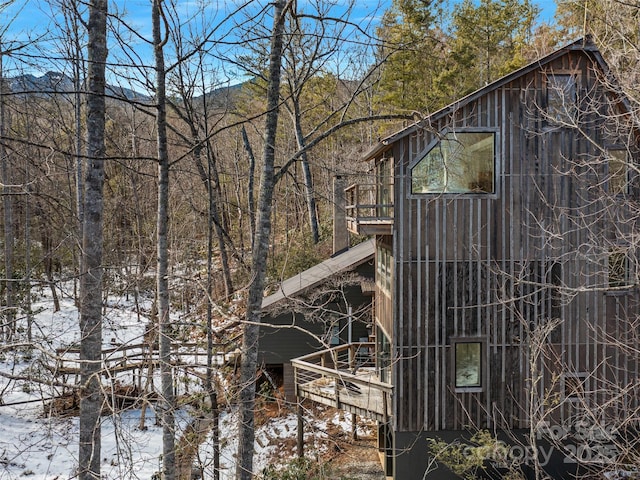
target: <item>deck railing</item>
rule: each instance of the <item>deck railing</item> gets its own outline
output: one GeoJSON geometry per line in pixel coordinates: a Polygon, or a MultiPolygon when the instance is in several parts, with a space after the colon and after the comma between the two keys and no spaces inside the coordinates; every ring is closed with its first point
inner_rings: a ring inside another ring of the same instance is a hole
{"type": "MultiPolygon", "coordinates": [[[[143,370],[158,368],[160,364],[158,345],[146,343],[116,345],[102,350],[101,372],[107,378],[116,379],[117,375],[124,372],[133,372],[134,378],[141,379],[143,370]]],[[[195,376],[205,376],[201,371],[206,364],[207,358],[207,347],[200,344],[185,342],[173,342],[171,346],[170,362],[173,369],[190,373],[195,376]]],[[[66,385],[72,378],[76,384],[80,373],[80,348],[75,346],[56,348],[56,354],[48,366],[55,376],[60,377],[62,384],[66,385]]],[[[236,335],[229,341],[222,343],[213,343],[213,349],[212,362],[215,367],[220,367],[236,361],[240,354],[239,347],[240,335],[236,335]]]]}
{"type": "Polygon", "coordinates": [[[375,183],[358,183],[350,186],[345,189],[346,204],[346,212],[348,227],[353,232],[360,233],[359,228],[365,227],[388,225],[392,225],[394,214],[394,207],[392,201],[392,185],[383,185],[375,183]]]}
{"type": "Polygon", "coordinates": [[[299,398],[308,398],[314,401],[376,420],[386,422],[391,414],[391,402],[392,386],[379,380],[375,368],[375,344],[368,342],[361,342],[343,345],[301,357],[292,361],[295,377],[296,393],[299,398]]]}

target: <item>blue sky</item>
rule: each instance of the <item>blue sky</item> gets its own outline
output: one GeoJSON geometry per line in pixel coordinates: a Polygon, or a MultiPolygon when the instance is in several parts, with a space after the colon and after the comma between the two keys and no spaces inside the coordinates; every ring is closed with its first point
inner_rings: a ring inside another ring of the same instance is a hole
{"type": "Polygon", "coordinates": [[[556,4],[554,0],[539,0],[535,2],[541,9],[541,14],[540,16],[542,20],[547,21],[551,21],[555,13],[556,8],[556,4]]]}
{"type": "MultiPolygon", "coordinates": [[[[25,42],[43,36],[49,32],[59,32],[64,20],[57,5],[69,0],[15,0],[11,6],[0,14],[0,28],[7,29],[0,32],[5,46],[11,41],[25,42]]],[[[145,60],[150,59],[150,50],[147,42],[151,38],[150,16],[151,0],[112,0],[110,4],[110,12],[125,19],[128,30],[122,23],[118,25],[119,30],[126,36],[125,41],[131,55],[139,54],[145,60]]],[[[204,24],[214,25],[219,24],[221,19],[233,14],[241,0],[174,0],[179,21],[193,32],[205,30],[204,24]],[[204,11],[205,15],[195,15],[204,11]]],[[[360,22],[376,22],[391,3],[391,0],[357,0],[351,19],[360,22]]],[[[34,55],[32,65],[23,68],[31,73],[43,73],[48,70],[65,70],[56,66],[55,58],[61,45],[48,41],[44,47],[45,53],[39,53],[32,49],[28,53],[34,55]]],[[[228,35],[233,36],[239,28],[233,25],[242,16],[235,14],[232,20],[226,20],[214,37],[219,40],[228,35]]],[[[537,4],[542,10],[540,18],[546,21],[551,20],[555,11],[555,2],[551,0],[537,0],[537,4]]],[[[268,0],[245,1],[248,6],[242,10],[250,16],[258,14],[260,7],[265,5],[268,0]]],[[[109,54],[114,58],[124,61],[123,49],[118,48],[112,41],[109,54]]],[[[5,59],[5,75],[11,75],[11,59],[5,59]]],[[[258,25],[264,17],[265,27],[270,28],[270,18],[266,16],[258,19],[258,25]]],[[[222,78],[234,76],[233,70],[221,74],[222,78]]],[[[303,9],[307,0],[298,0],[298,7],[303,9]]],[[[80,6],[85,2],[74,1],[80,6]]],[[[67,56],[60,52],[60,57],[67,56]]]]}
{"type": "MultiPolygon", "coordinates": [[[[7,11],[0,13],[0,25],[7,25],[12,19],[11,33],[21,32],[25,33],[39,30],[44,31],[50,24],[51,12],[57,8],[51,4],[60,3],[44,0],[16,0],[12,6],[7,11]]],[[[143,31],[148,22],[151,0],[115,0],[110,3],[111,11],[126,12],[127,18],[131,19],[133,23],[142,27],[141,33],[150,33],[143,31]]],[[[176,0],[177,7],[185,12],[196,12],[202,3],[210,5],[209,9],[215,9],[219,11],[229,10],[234,2],[215,0],[206,1],[198,0],[176,0]]],[[[374,11],[382,12],[391,4],[391,0],[358,0],[356,8],[356,15],[365,16],[374,11]]],[[[554,0],[537,0],[536,4],[542,9],[541,19],[548,20],[552,18],[556,7],[554,0]]]]}
{"type": "MultiPolygon", "coordinates": [[[[5,46],[10,42],[29,43],[34,39],[48,38],[43,44],[44,54],[29,48],[33,65],[20,65],[20,70],[38,75],[50,70],[63,70],[64,58],[69,57],[62,50],[63,39],[61,34],[57,40],[50,40],[51,35],[61,31],[65,21],[58,5],[69,0],[15,0],[11,6],[0,14],[0,25],[8,26],[6,31],[1,32],[5,46]],[[57,55],[61,61],[56,62],[57,55]]],[[[238,47],[225,46],[225,41],[231,44],[240,30],[238,23],[254,21],[268,29],[272,28],[268,0],[174,0],[175,8],[167,8],[185,29],[186,37],[195,32],[196,36],[210,26],[221,25],[213,36],[217,43],[218,53],[232,55],[229,49],[238,47]]],[[[110,44],[110,62],[127,63],[140,63],[139,59],[150,64],[151,52],[149,42],[151,38],[151,0],[112,0],[109,4],[110,14],[125,20],[121,22],[112,21],[112,25],[125,36],[124,47],[120,47],[112,36],[110,44]],[[127,55],[135,60],[128,61],[127,55]]],[[[392,0],[359,0],[351,19],[375,21],[383,15],[385,3],[392,0]]],[[[221,82],[231,79],[236,75],[231,66],[230,71],[220,73],[221,82]]],[[[5,57],[5,75],[11,76],[11,59],[5,57]]],[[[172,52],[167,48],[167,62],[171,63],[172,52]]],[[[298,0],[298,8],[303,8],[306,0],[298,0]]],[[[250,31],[258,36],[260,28],[254,27],[250,31]]],[[[140,73],[132,72],[132,76],[139,77],[140,73]]],[[[75,1],[80,6],[86,2],[75,1]]]]}

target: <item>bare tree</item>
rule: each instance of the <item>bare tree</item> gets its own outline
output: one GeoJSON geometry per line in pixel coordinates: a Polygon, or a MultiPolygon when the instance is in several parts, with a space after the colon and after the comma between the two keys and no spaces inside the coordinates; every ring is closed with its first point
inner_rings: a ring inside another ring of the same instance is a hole
{"type": "Polygon", "coordinates": [[[157,240],[157,285],[159,336],[159,354],[161,374],[161,403],[160,408],[163,431],[163,443],[162,472],[166,480],[175,480],[175,419],[174,415],[175,399],[171,361],[171,350],[172,336],[169,312],[169,276],[168,267],[169,261],[168,238],[169,214],[169,162],[166,111],[166,73],[163,47],[167,42],[168,31],[162,32],[162,24],[164,23],[163,0],[154,0],[152,7],[153,44],[154,50],[156,83],[155,90],[156,126],[158,170],[157,240]]]}
{"type": "MultiPolygon", "coordinates": [[[[208,98],[209,94],[205,93],[199,99],[195,95],[196,91],[206,92],[208,87],[205,77],[206,66],[203,59],[205,53],[196,45],[196,53],[192,56],[190,51],[185,51],[183,34],[178,21],[172,33],[180,58],[196,58],[195,72],[191,72],[182,60],[177,62],[176,67],[175,84],[181,101],[179,105],[172,101],[171,107],[181,120],[186,124],[189,134],[182,136],[190,148],[195,166],[209,198],[208,215],[217,239],[224,286],[225,298],[229,299],[234,290],[229,260],[228,250],[233,248],[229,234],[223,218],[221,184],[218,161],[212,144],[210,123],[217,123],[211,116],[208,98]]],[[[224,118],[224,110],[217,115],[224,118]]]]}
{"type": "MultiPolygon", "coordinates": [[[[73,86],[73,110],[75,141],[75,184],[77,219],[77,238],[82,239],[83,217],[83,164],[82,151],[83,145],[82,130],[82,118],[83,86],[86,73],[85,64],[81,45],[83,40],[80,30],[81,23],[80,14],[76,5],[66,0],[61,0],[60,5],[64,18],[64,26],[63,31],[67,32],[67,36],[64,40],[64,47],[71,62],[73,86]]],[[[74,250],[74,256],[80,257],[82,252],[78,253],[74,250]]]]}
{"type": "Polygon", "coordinates": [[[284,0],[277,0],[274,4],[273,27],[270,50],[267,98],[267,114],[265,120],[265,128],[262,172],[257,212],[257,217],[252,263],[252,277],[247,305],[246,322],[243,328],[242,357],[240,369],[239,420],[239,433],[236,478],[240,480],[248,480],[252,478],[255,431],[254,420],[255,393],[256,389],[257,347],[261,309],[271,231],[271,214],[275,176],[274,166],[276,137],[279,115],[281,70],[282,60],[285,5],[284,0]]]}
{"type": "MultiPolygon", "coordinates": [[[[13,278],[13,255],[14,241],[12,203],[12,197],[10,194],[11,183],[9,164],[9,159],[3,141],[0,144],[0,166],[3,188],[4,226],[4,260],[5,272],[4,291],[6,312],[5,317],[5,328],[3,329],[5,338],[9,339],[15,331],[14,290],[12,278],[13,278]]],[[[3,73],[2,35],[0,33],[0,139],[5,138],[6,118],[3,73]]]]}
{"type": "Polygon", "coordinates": [[[102,246],[103,192],[105,145],[105,69],[107,54],[106,22],[107,14],[107,0],[94,0],[90,3],[87,27],[89,36],[88,49],[87,147],[87,160],[84,201],[83,256],[80,287],[81,371],[79,462],[79,479],[84,480],[95,480],[100,478],[101,425],[100,418],[103,402],[100,378],[102,343],[102,246]]]}

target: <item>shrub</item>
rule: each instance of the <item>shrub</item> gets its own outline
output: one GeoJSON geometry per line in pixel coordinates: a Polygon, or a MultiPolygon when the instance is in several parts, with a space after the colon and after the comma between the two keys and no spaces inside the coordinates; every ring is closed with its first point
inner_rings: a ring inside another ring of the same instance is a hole
{"type": "MultiPolygon", "coordinates": [[[[292,460],[284,466],[280,467],[273,465],[266,467],[263,471],[260,480],[327,480],[337,478],[332,476],[328,464],[315,462],[307,458],[297,458],[292,460]]],[[[351,480],[345,477],[340,477],[340,480],[351,480]]]]}

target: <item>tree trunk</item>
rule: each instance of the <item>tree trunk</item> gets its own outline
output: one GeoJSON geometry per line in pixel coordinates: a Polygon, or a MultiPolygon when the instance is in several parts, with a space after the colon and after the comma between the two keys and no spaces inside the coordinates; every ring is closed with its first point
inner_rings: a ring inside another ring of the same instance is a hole
{"type": "MultiPolygon", "coordinates": [[[[81,40],[80,27],[81,19],[74,0],[60,0],[60,7],[64,16],[65,26],[67,30],[65,42],[68,58],[73,59],[71,66],[73,74],[73,104],[75,147],[75,208],[77,216],[75,230],[77,243],[72,252],[75,267],[79,273],[82,253],[80,250],[83,224],[83,159],[82,114],[82,108],[84,81],[86,74],[81,40]]],[[[73,292],[76,305],[78,304],[77,289],[77,279],[74,278],[73,292]]]]}
{"type": "MultiPolygon", "coordinates": [[[[25,268],[24,283],[25,292],[24,309],[26,313],[27,331],[27,340],[30,345],[32,341],[33,321],[31,290],[31,249],[32,245],[31,240],[31,218],[30,199],[28,194],[24,206],[24,218],[25,268]]],[[[28,193],[30,190],[29,184],[30,178],[30,171],[28,161],[25,166],[25,178],[24,182],[28,193]]]]}
{"type": "Polygon", "coordinates": [[[254,191],[254,184],[255,166],[256,164],[253,150],[249,141],[245,126],[243,125],[241,130],[243,143],[249,159],[248,187],[248,203],[250,222],[252,249],[253,251],[253,243],[255,236],[256,229],[254,191]]]}
{"type": "MultiPolygon", "coordinates": [[[[82,103],[82,83],[81,74],[82,70],[81,65],[81,48],[79,44],[79,34],[77,30],[78,21],[74,9],[73,18],[74,33],[73,44],[73,49],[76,53],[77,57],[73,70],[74,74],[74,107],[75,125],[76,147],[76,198],[77,220],[77,231],[78,239],[83,238],[83,188],[82,133],[82,103]]],[[[77,260],[78,270],[82,267],[80,265],[82,253],[74,248],[74,256],[77,260]]],[[[76,283],[74,280],[74,296],[76,293],[76,283]]]]}
{"type": "Polygon", "coordinates": [[[156,116],[158,175],[157,236],[157,284],[159,335],[159,355],[161,375],[161,386],[162,396],[159,408],[163,431],[163,448],[162,467],[164,480],[175,480],[175,422],[174,411],[175,399],[171,361],[171,344],[172,336],[169,313],[168,258],[169,164],[166,115],[165,68],[163,47],[166,42],[161,33],[162,0],[153,0],[152,19],[156,82],[156,116]]]}
{"type": "MultiPolygon", "coordinates": [[[[213,379],[214,372],[213,357],[213,350],[214,346],[212,318],[213,314],[212,304],[213,300],[212,296],[213,284],[213,250],[214,236],[213,232],[215,221],[216,207],[213,188],[210,179],[207,183],[207,188],[209,203],[209,212],[207,233],[208,237],[207,262],[207,294],[208,298],[207,307],[207,365],[205,385],[205,390],[208,394],[210,400],[213,428],[212,442],[213,456],[213,476],[214,480],[220,480],[220,455],[218,414],[216,388],[213,379]]],[[[211,162],[209,162],[209,168],[211,168],[211,162]]],[[[212,174],[209,172],[209,180],[212,174]]]]}
{"type": "Polygon", "coordinates": [[[106,33],[107,0],[92,0],[89,7],[88,38],[88,55],[89,69],[88,74],[89,92],[87,106],[87,167],[86,171],[83,237],[83,255],[80,285],[80,362],[81,368],[79,455],[79,480],[100,479],[101,442],[100,427],[100,415],[103,402],[100,381],[102,334],[102,249],[103,191],[105,144],[105,66],[107,54],[106,33]]]}
{"type": "MultiPolygon", "coordinates": [[[[207,140],[205,145],[207,162],[207,169],[205,170],[202,161],[202,149],[201,142],[194,124],[190,125],[194,145],[193,152],[194,159],[202,181],[208,192],[209,202],[209,220],[215,230],[218,241],[225,291],[225,298],[228,299],[234,290],[227,248],[227,240],[229,236],[225,229],[219,207],[222,202],[219,175],[214,155],[209,141],[207,140]]],[[[205,118],[205,132],[209,131],[205,118]]],[[[205,105],[205,117],[207,114],[205,105]]],[[[212,290],[208,292],[211,294],[212,290]]]]}
{"type": "MultiPolygon", "coordinates": [[[[24,203],[24,224],[23,228],[24,234],[24,271],[24,299],[22,308],[26,315],[27,330],[26,332],[28,344],[31,344],[33,339],[33,321],[31,280],[32,271],[31,252],[32,243],[31,238],[31,176],[30,163],[25,161],[24,178],[23,183],[27,194],[24,203]]],[[[25,125],[27,138],[30,138],[31,130],[31,126],[29,122],[25,125]]]]}
{"type": "Polygon", "coordinates": [[[293,99],[295,131],[296,140],[299,150],[302,151],[301,158],[305,189],[305,195],[311,231],[314,244],[319,243],[319,229],[316,205],[313,185],[313,181],[307,154],[305,150],[305,142],[302,130],[299,98],[296,94],[293,99]]]}
{"type": "Polygon", "coordinates": [[[225,233],[222,222],[223,222],[222,216],[219,212],[222,202],[219,176],[215,158],[209,141],[207,141],[207,154],[209,174],[207,184],[212,185],[210,211],[218,240],[225,290],[225,297],[228,301],[234,290],[225,239],[225,233]]]}
{"type": "MultiPolygon", "coordinates": [[[[208,137],[209,133],[207,100],[203,101],[204,119],[204,130],[207,137],[206,144],[206,151],[208,170],[207,187],[209,199],[209,212],[210,220],[215,228],[218,241],[225,288],[225,295],[226,299],[230,298],[234,290],[231,272],[229,265],[227,250],[225,239],[225,229],[228,229],[228,224],[223,227],[222,220],[223,215],[221,206],[222,202],[222,197],[220,189],[220,180],[215,156],[212,148],[210,139],[208,137]]],[[[201,69],[200,73],[202,77],[202,85],[205,85],[204,73],[201,69]]],[[[210,245],[210,255],[212,255],[212,245],[210,245]]],[[[209,296],[213,292],[209,287],[209,296]]]]}
{"type": "Polygon", "coordinates": [[[54,312],[60,311],[60,303],[54,280],[54,251],[52,243],[52,233],[49,231],[51,223],[46,220],[46,216],[43,208],[39,201],[36,201],[36,212],[35,217],[40,219],[39,223],[41,243],[44,257],[43,262],[44,271],[51,293],[54,305],[54,312]]]}
{"type": "Polygon", "coordinates": [[[264,285],[271,228],[271,212],[273,200],[275,143],[279,113],[279,100],[284,24],[284,0],[276,0],[274,7],[274,24],[271,39],[269,77],[267,96],[267,113],[265,123],[265,143],[263,155],[263,162],[254,246],[252,258],[252,281],[249,288],[249,296],[247,304],[246,322],[243,329],[242,357],[240,371],[239,437],[236,473],[236,480],[250,480],[252,476],[255,433],[254,418],[258,338],[264,285]]]}
{"type": "MultiPolygon", "coordinates": [[[[12,197],[9,190],[10,190],[11,181],[9,173],[9,160],[4,146],[4,142],[0,142],[0,161],[3,186],[4,228],[4,255],[5,273],[4,271],[5,283],[4,287],[5,295],[5,336],[8,340],[15,331],[15,313],[14,309],[15,303],[14,292],[12,280],[13,274],[13,254],[14,238],[12,214],[12,197]]],[[[4,96],[3,64],[2,46],[0,42],[0,138],[4,139],[6,124],[4,96]]]]}

